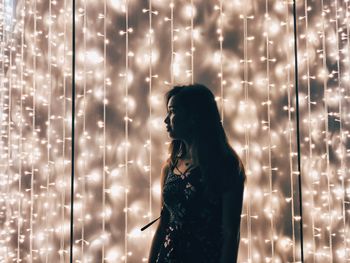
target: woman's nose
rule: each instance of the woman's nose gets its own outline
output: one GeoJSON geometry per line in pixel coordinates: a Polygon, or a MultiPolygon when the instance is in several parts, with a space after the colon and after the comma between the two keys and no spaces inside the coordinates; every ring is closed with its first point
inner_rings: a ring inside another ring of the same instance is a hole
{"type": "Polygon", "coordinates": [[[169,117],[168,116],[164,119],[164,123],[167,124],[168,124],[169,117]]]}

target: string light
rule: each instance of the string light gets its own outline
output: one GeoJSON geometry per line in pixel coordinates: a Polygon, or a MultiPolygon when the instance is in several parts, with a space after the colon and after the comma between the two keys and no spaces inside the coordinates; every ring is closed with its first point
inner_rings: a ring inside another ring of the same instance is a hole
{"type": "MultiPolygon", "coordinates": [[[[329,116],[328,109],[328,97],[327,90],[328,88],[326,76],[323,83],[324,89],[324,99],[325,97],[324,104],[325,107],[324,112],[325,127],[326,157],[326,165],[327,187],[327,198],[328,206],[329,224],[328,228],[329,234],[329,242],[330,256],[332,256],[332,226],[331,203],[331,197],[330,182],[331,178],[330,167],[330,160],[329,139],[328,120],[329,116]]],[[[323,63],[323,71],[328,72],[326,65],[326,45],[325,24],[325,20],[324,22],[325,14],[323,0],[321,0],[321,4],[322,30],[322,45],[323,57],[322,55],[323,63]]]]}
{"type": "Polygon", "coordinates": [[[218,76],[220,80],[220,89],[221,117],[221,121],[223,124],[224,118],[224,93],[223,85],[224,87],[223,67],[223,39],[224,41],[223,32],[223,25],[222,27],[224,15],[223,10],[222,0],[219,0],[219,6],[215,5],[214,8],[215,9],[219,11],[218,23],[218,27],[217,32],[220,50],[219,52],[220,60],[219,58],[220,64],[220,70],[218,76]]]}
{"type": "MultiPolygon", "coordinates": [[[[294,199],[294,188],[293,165],[293,142],[292,135],[293,137],[294,126],[292,122],[292,113],[294,110],[292,107],[291,94],[291,90],[293,86],[291,82],[291,61],[290,54],[293,53],[291,46],[289,41],[287,41],[285,49],[286,49],[286,53],[287,63],[286,67],[287,75],[287,91],[288,103],[287,107],[288,113],[288,126],[289,152],[289,163],[290,185],[290,197],[285,200],[290,200],[291,207],[292,239],[292,251],[293,262],[296,262],[296,242],[295,238],[296,234],[295,227],[295,222],[294,199]]],[[[287,1],[283,3],[286,8],[286,21],[285,19],[286,33],[287,37],[291,36],[290,35],[290,27],[289,6],[287,1]]]]}
{"type": "MultiPolygon", "coordinates": [[[[308,28],[308,13],[309,11],[308,6],[308,2],[309,1],[305,0],[304,4],[305,30],[305,51],[306,71],[306,75],[303,76],[307,83],[307,93],[308,117],[307,121],[308,125],[308,133],[306,139],[309,144],[309,154],[308,158],[310,162],[310,173],[314,172],[314,164],[313,149],[312,130],[311,107],[311,102],[310,79],[313,76],[310,76],[309,53],[309,38],[308,40],[310,34],[308,28]]],[[[315,177],[311,174],[311,181],[312,179],[311,188],[311,218],[312,240],[312,247],[313,261],[315,262],[316,249],[315,232],[314,211],[316,211],[315,206],[314,195],[315,177]]]]}
{"type": "Polygon", "coordinates": [[[190,10],[191,16],[191,21],[190,30],[191,36],[190,34],[191,44],[191,51],[190,55],[191,59],[191,82],[193,85],[194,81],[194,53],[195,49],[194,44],[194,9],[193,0],[191,0],[190,2],[190,6],[191,12],[190,10]]]}
{"type": "Polygon", "coordinates": [[[263,33],[266,39],[266,77],[267,97],[267,101],[262,103],[267,105],[267,116],[268,118],[265,124],[265,128],[268,133],[268,144],[267,148],[268,152],[268,166],[266,167],[269,178],[269,203],[270,207],[267,213],[267,217],[270,218],[271,230],[271,236],[269,241],[271,242],[271,261],[274,262],[275,254],[275,231],[274,222],[273,198],[273,193],[272,170],[272,154],[271,150],[272,146],[271,131],[271,113],[270,106],[271,108],[270,92],[271,92],[270,88],[274,86],[274,85],[270,83],[270,61],[274,61],[270,57],[270,45],[272,45],[272,41],[269,38],[269,27],[270,19],[268,5],[268,1],[265,2],[266,8],[265,19],[266,27],[266,31],[263,33]]]}
{"type": "MultiPolygon", "coordinates": [[[[33,99],[32,112],[32,133],[31,148],[34,149],[34,145],[33,143],[36,133],[35,125],[36,109],[36,59],[37,53],[36,55],[37,49],[36,45],[37,25],[37,13],[36,0],[32,0],[34,1],[33,8],[34,8],[33,15],[34,26],[33,31],[33,46],[32,50],[33,60],[32,83],[32,89],[33,87],[32,95],[33,99]]],[[[30,183],[31,181],[30,190],[30,230],[29,228],[30,234],[30,248],[29,246],[30,259],[31,263],[35,259],[33,255],[34,227],[34,190],[35,192],[34,185],[34,174],[35,170],[34,165],[34,151],[31,151],[31,178],[30,183]]]]}
{"type": "Polygon", "coordinates": [[[19,133],[19,153],[18,186],[18,203],[17,226],[17,245],[16,262],[20,262],[21,252],[21,246],[20,244],[22,240],[22,234],[21,236],[23,220],[22,215],[22,199],[23,195],[22,190],[22,166],[23,144],[22,138],[23,134],[23,124],[22,126],[23,120],[23,91],[24,77],[23,75],[24,71],[23,67],[24,55],[24,42],[25,20],[26,6],[24,2],[23,8],[20,13],[21,15],[21,25],[20,29],[21,35],[21,40],[20,44],[21,48],[20,57],[20,84],[19,82],[20,90],[20,111],[19,116],[20,120],[19,125],[20,132],[19,133]]]}
{"type": "MultiPolygon", "coordinates": [[[[82,97],[83,103],[83,133],[84,143],[88,138],[88,134],[86,128],[86,110],[87,104],[86,106],[87,97],[86,99],[87,93],[87,72],[86,68],[87,60],[87,21],[88,17],[87,12],[87,3],[86,5],[87,0],[83,0],[83,58],[83,99],[82,97]]],[[[80,257],[80,261],[84,263],[84,257],[85,253],[84,248],[85,244],[89,244],[85,239],[85,217],[86,219],[85,210],[86,204],[85,200],[86,192],[86,168],[87,164],[86,161],[87,153],[84,152],[82,155],[83,157],[82,173],[81,180],[81,196],[82,194],[81,203],[82,201],[80,218],[81,226],[81,237],[80,242],[81,242],[80,246],[81,252],[80,257]]]]}
{"type": "Polygon", "coordinates": [[[336,79],[338,86],[337,85],[339,104],[339,116],[338,114],[339,122],[339,138],[340,154],[339,152],[340,160],[340,172],[336,173],[340,175],[341,185],[341,190],[343,193],[341,197],[343,230],[341,231],[343,236],[344,248],[344,255],[347,260],[347,237],[346,220],[345,197],[346,192],[344,178],[346,176],[345,171],[344,159],[345,155],[344,146],[343,121],[342,106],[343,94],[342,79],[340,63],[341,56],[340,49],[341,36],[338,35],[340,31],[338,25],[339,14],[340,8],[339,10],[337,1],[334,1],[335,19],[334,17],[335,22],[336,44],[337,53],[336,57],[337,63],[337,79],[336,79]]]}
{"type": "MultiPolygon", "coordinates": [[[[243,44],[244,52],[243,65],[244,75],[243,79],[244,93],[244,113],[247,110],[249,101],[249,70],[248,72],[249,67],[248,52],[248,32],[247,25],[249,17],[248,16],[248,11],[246,7],[244,7],[244,12],[241,18],[243,17],[243,44]]],[[[252,254],[251,252],[252,248],[251,243],[252,237],[252,233],[251,226],[252,228],[251,218],[252,220],[251,213],[251,199],[249,194],[245,196],[246,204],[245,208],[247,212],[243,211],[243,216],[246,215],[247,221],[247,242],[248,240],[247,249],[247,262],[252,262],[252,254]]],[[[251,173],[250,168],[250,138],[249,127],[252,123],[246,122],[244,124],[245,146],[245,168],[247,176],[248,178],[251,173]]],[[[246,191],[249,191],[248,185],[247,183],[247,187],[246,191]]]]}
{"type": "MultiPolygon", "coordinates": [[[[128,230],[129,232],[128,225],[128,200],[129,188],[128,184],[129,180],[129,173],[128,175],[129,169],[129,154],[128,156],[129,149],[128,144],[129,146],[129,138],[128,136],[129,132],[129,128],[128,103],[125,103],[125,142],[126,144],[124,148],[125,154],[124,158],[125,158],[124,168],[125,170],[125,187],[124,185],[125,203],[124,209],[125,217],[124,243],[124,262],[127,263],[128,261],[128,230]]],[[[133,30],[129,25],[129,14],[128,16],[129,8],[128,10],[129,5],[129,1],[125,0],[125,75],[124,80],[125,98],[128,99],[128,85],[129,63],[129,35],[133,30]]]]}
{"type": "Polygon", "coordinates": [[[51,211],[49,204],[50,204],[50,175],[51,171],[50,158],[50,150],[51,146],[50,142],[51,124],[51,109],[52,75],[51,66],[52,60],[51,45],[52,39],[51,26],[53,22],[52,10],[51,6],[52,4],[51,0],[49,0],[49,5],[48,38],[48,71],[47,73],[49,93],[48,95],[47,114],[47,167],[46,190],[46,195],[44,207],[46,211],[45,218],[45,241],[46,245],[45,258],[45,262],[47,263],[49,259],[49,245],[50,247],[49,238],[50,232],[48,228],[49,221],[48,218],[51,211]]]}
{"type": "Polygon", "coordinates": [[[67,11],[68,13],[67,6],[67,2],[68,1],[64,0],[63,13],[64,21],[63,44],[63,56],[62,60],[63,70],[63,92],[62,99],[63,103],[62,122],[62,158],[63,176],[63,180],[61,183],[61,189],[60,212],[61,216],[60,235],[60,250],[59,248],[60,263],[65,262],[65,231],[64,227],[65,221],[65,215],[66,193],[66,160],[65,153],[66,149],[65,144],[67,139],[66,136],[66,120],[64,116],[66,115],[66,100],[67,102],[66,93],[66,76],[67,74],[65,70],[66,66],[67,46],[66,44],[67,40],[67,11]]]}
{"type": "MultiPolygon", "coordinates": [[[[137,244],[151,242],[152,229],[143,235],[138,230],[156,211],[155,206],[160,200],[159,178],[161,161],[166,158],[164,139],[163,108],[160,97],[165,88],[156,79],[164,77],[166,88],[181,83],[205,82],[210,87],[220,78],[220,91],[217,99],[228,136],[244,158],[248,180],[242,216],[239,262],[298,262],[301,248],[296,223],[302,220],[294,206],[301,200],[295,199],[295,141],[292,69],[294,59],[292,53],[290,2],[282,0],[271,3],[267,1],[258,4],[218,0],[205,3],[191,0],[184,2],[150,0],[146,4],[133,1],[105,0],[101,3],[83,0],[76,5],[77,47],[77,84],[76,116],[78,141],[73,150],[64,145],[71,140],[67,115],[71,101],[66,93],[71,75],[70,55],[70,1],[50,0],[47,4],[33,0],[16,2],[16,8],[7,0],[0,4],[1,63],[0,76],[1,132],[0,261],[54,261],[67,262],[67,231],[69,210],[66,204],[70,196],[66,194],[69,178],[66,174],[70,149],[76,152],[77,174],[75,185],[75,231],[74,262],[88,262],[147,261],[148,247],[141,248],[137,244]],[[146,170],[147,179],[134,176],[146,170]],[[147,140],[140,139],[145,131],[147,140]],[[146,210],[142,219],[137,217],[146,210]],[[268,221],[271,226],[262,228],[268,221]],[[141,107],[149,107],[146,113],[141,107]],[[13,11],[16,19],[9,14],[13,11]]],[[[349,1],[341,2],[320,0],[320,6],[307,0],[298,5],[300,70],[302,103],[298,109],[303,114],[302,137],[303,183],[306,187],[303,204],[307,208],[304,217],[306,259],[315,262],[349,259],[349,238],[348,223],[349,183],[347,159],[349,155],[349,142],[347,105],[349,101],[349,1]]]]}

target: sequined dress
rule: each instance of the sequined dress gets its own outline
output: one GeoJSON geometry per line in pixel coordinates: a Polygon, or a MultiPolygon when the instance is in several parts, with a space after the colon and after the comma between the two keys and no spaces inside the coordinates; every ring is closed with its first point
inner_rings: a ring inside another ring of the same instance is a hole
{"type": "Polygon", "coordinates": [[[163,190],[163,195],[164,205],[162,209],[162,217],[169,217],[169,223],[165,229],[165,237],[163,242],[160,247],[157,258],[156,263],[218,263],[220,256],[222,244],[222,232],[221,225],[222,205],[221,198],[218,196],[210,199],[206,198],[203,191],[203,183],[201,179],[201,172],[198,166],[189,170],[182,175],[176,175],[171,169],[167,174],[163,190]]]}

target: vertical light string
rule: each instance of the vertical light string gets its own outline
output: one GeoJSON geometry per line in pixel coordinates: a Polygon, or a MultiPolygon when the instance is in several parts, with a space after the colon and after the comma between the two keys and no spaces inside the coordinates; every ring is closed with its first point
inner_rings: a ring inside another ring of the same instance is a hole
{"type": "Polygon", "coordinates": [[[220,92],[221,112],[221,122],[223,125],[224,119],[224,96],[223,83],[224,85],[223,76],[223,45],[222,47],[223,41],[223,29],[222,25],[223,19],[223,11],[222,0],[219,0],[219,6],[216,6],[216,9],[219,9],[219,23],[217,31],[219,44],[220,48],[220,71],[218,75],[220,79],[220,92]]]}
{"type": "MultiPolygon", "coordinates": [[[[290,51],[289,47],[291,43],[287,42],[286,47],[286,53],[287,63],[286,67],[287,73],[287,90],[288,104],[287,108],[288,112],[288,130],[289,154],[290,188],[290,195],[289,199],[291,203],[292,225],[292,244],[293,262],[296,262],[296,251],[295,230],[295,221],[296,219],[294,211],[294,182],[293,173],[294,175],[293,168],[293,145],[292,134],[293,130],[292,115],[291,92],[291,88],[294,86],[291,82],[291,64],[290,51]]],[[[290,24],[289,9],[289,5],[288,1],[284,1],[286,8],[286,34],[289,39],[290,33],[290,24]]]]}
{"type": "Polygon", "coordinates": [[[191,58],[191,84],[195,83],[194,82],[194,50],[195,52],[194,43],[194,35],[193,37],[194,31],[194,13],[194,9],[193,0],[191,0],[190,4],[191,6],[191,23],[190,28],[191,38],[191,50],[190,54],[191,58]]]}
{"type": "MultiPolygon", "coordinates": [[[[149,89],[149,96],[150,100],[149,107],[149,119],[152,120],[152,99],[151,101],[152,95],[152,60],[153,56],[152,51],[152,45],[154,33],[152,27],[152,0],[149,0],[149,8],[148,12],[149,24],[149,31],[148,35],[149,39],[149,75],[148,79],[149,89]]],[[[148,143],[149,149],[149,182],[150,186],[149,197],[149,215],[151,218],[152,214],[152,129],[150,126],[149,131],[149,139],[148,143]]]]}
{"type": "Polygon", "coordinates": [[[171,15],[170,20],[171,28],[170,32],[171,30],[171,85],[174,85],[174,57],[175,53],[174,52],[174,3],[175,2],[171,1],[170,6],[171,15]]]}
{"type": "Polygon", "coordinates": [[[67,27],[66,18],[67,14],[66,11],[67,9],[66,0],[64,0],[64,32],[63,55],[63,93],[62,98],[63,102],[62,119],[62,132],[63,130],[62,139],[62,154],[63,180],[61,183],[61,200],[60,207],[61,211],[60,212],[61,216],[60,233],[60,248],[59,253],[60,259],[60,263],[65,262],[65,231],[64,227],[65,221],[65,208],[66,174],[66,170],[65,149],[66,137],[65,133],[66,129],[65,130],[66,124],[66,99],[67,101],[66,94],[66,70],[65,72],[66,66],[66,39],[67,27]]]}
{"type": "MultiPolygon", "coordinates": [[[[36,0],[34,0],[34,5],[33,18],[34,22],[33,29],[33,46],[32,51],[33,59],[32,86],[33,91],[32,92],[33,103],[32,106],[32,129],[31,148],[33,149],[34,146],[33,143],[36,132],[35,127],[35,120],[36,114],[35,116],[36,102],[36,65],[36,33],[37,35],[36,28],[36,22],[37,18],[36,15],[37,11],[36,8],[36,0]]],[[[35,153],[32,149],[31,154],[31,174],[30,197],[30,230],[29,228],[30,234],[30,261],[33,262],[33,249],[34,229],[33,231],[34,223],[34,186],[34,155],[35,153]]]]}
{"type": "Polygon", "coordinates": [[[51,36],[52,32],[51,31],[52,17],[52,13],[51,0],[49,0],[49,9],[48,42],[48,86],[49,92],[48,96],[47,115],[47,165],[46,188],[46,200],[44,204],[45,214],[45,235],[46,245],[45,258],[45,262],[48,263],[49,257],[49,238],[50,232],[48,228],[48,217],[50,213],[50,188],[49,190],[51,169],[50,162],[50,152],[51,144],[50,146],[51,118],[51,101],[52,85],[51,56],[51,40],[52,42],[51,36]]]}
{"type": "MultiPolygon", "coordinates": [[[[11,156],[12,143],[11,136],[11,131],[12,101],[12,53],[14,41],[12,37],[12,28],[10,28],[9,37],[9,64],[8,68],[9,76],[7,81],[8,83],[8,113],[7,118],[8,116],[7,131],[7,162],[6,171],[7,175],[6,186],[6,214],[5,227],[6,235],[10,236],[11,228],[10,229],[11,221],[11,203],[10,205],[11,199],[10,188],[12,179],[10,177],[12,163],[11,156]]],[[[6,249],[6,261],[9,261],[10,253],[10,248],[9,240],[5,243],[6,249]]]]}
{"type": "MultiPolygon", "coordinates": [[[[345,2],[345,16],[346,34],[345,39],[346,37],[346,47],[344,47],[345,61],[345,68],[349,68],[350,66],[350,19],[349,0],[343,2],[345,2]],[[347,46],[347,51],[346,49],[347,46]]],[[[350,260],[350,249],[346,248],[348,243],[346,243],[345,250],[345,256],[346,260],[350,260]]],[[[349,90],[349,85],[345,85],[348,87],[345,90],[346,94],[346,98],[348,101],[350,97],[349,90]]],[[[348,232],[349,226],[347,226],[346,231],[344,234],[345,236],[346,242],[348,242],[348,232]]],[[[346,176],[348,182],[350,182],[350,180],[347,175],[349,171],[349,168],[346,168],[345,176],[346,176]]],[[[346,73],[347,82],[349,83],[350,79],[350,72],[346,73]]],[[[345,202],[349,206],[350,202],[348,198],[345,202]]],[[[349,149],[346,149],[346,158],[348,155],[349,149]]],[[[346,196],[348,191],[347,190],[342,193],[346,196]]],[[[349,139],[349,131],[347,131],[347,136],[349,139]]],[[[344,107],[345,112],[347,112],[347,108],[344,107]]],[[[347,103],[344,104],[347,105],[347,103]]]]}
{"type": "MultiPolygon", "coordinates": [[[[244,106],[245,112],[248,108],[249,98],[249,83],[250,85],[249,78],[248,63],[251,63],[248,60],[248,31],[247,27],[248,21],[248,17],[246,5],[244,5],[243,22],[243,32],[244,30],[243,38],[244,60],[243,58],[244,77],[243,81],[244,91],[244,106]]],[[[251,203],[250,194],[245,195],[246,200],[247,232],[247,253],[248,255],[247,262],[250,263],[252,262],[252,247],[251,240],[252,242],[251,223],[251,203]]],[[[251,174],[250,167],[250,124],[246,122],[244,123],[245,145],[244,149],[245,151],[245,166],[247,178],[251,174]]],[[[249,193],[249,189],[248,190],[249,193]]]]}
{"type": "Polygon", "coordinates": [[[129,190],[128,181],[128,151],[129,147],[128,130],[129,119],[128,114],[128,87],[129,63],[128,59],[129,49],[129,32],[132,32],[129,28],[128,5],[128,0],[125,0],[125,29],[126,27],[125,34],[125,77],[124,81],[125,95],[125,144],[125,168],[125,175],[124,173],[125,179],[125,205],[124,209],[125,217],[124,242],[124,262],[127,263],[128,259],[128,194],[129,190]]]}
{"type": "Polygon", "coordinates": [[[316,260],[315,255],[316,255],[315,228],[314,216],[315,206],[314,194],[315,190],[314,188],[315,182],[313,173],[314,169],[313,146],[312,138],[312,134],[311,103],[310,79],[309,51],[309,47],[308,43],[309,39],[308,11],[308,1],[306,0],[304,2],[304,7],[305,29],[305,53],[304,58],[306,62],[306,75],[303,76],[303,79],[306,79],[307,85],[307,95],[308,117],[308,135],[307,139],[308,143],[309,156],[308,156],[310,164],[308,168],[308,176],[311,176],[311,182],[312,180],[311,187],[311,221],[312,243],[312,251],[313,263],[316,260]]]}
{"type": "MultiPolygon", "coordinates": [[[[87,79],[86,65],[87,61],[86,54],[87,50],[86,49],[86,45],[87,23],[87,6],[86,4],[87,0],[83,0],[84,4],[83,11],[84,12],[83,17],[83,62],[84,60],[83,69],[83,133],[84,143],[87,137],[86,126],[86,90],[87,84],[86,77],[87,79]]],[[[85,204],[86,184],[86,159],[88,156],[85,151],[82,154],[83,159],[82,176],[82,190],[81,188],[82,194],[82,200],[80,220],[81,220],[81,253],[80,257],[81,262],[84,262],[84,246],[86,242],[85,239],[85,210],[86,202],[85,204]]]]}
{"type": "Polygon", "coordinates": [[[70,262],[73,262],[74,256],[74,251],[73,247],[74,239],[74,202],[75,196],[74,192],[75,178],[75,105],[76,87],[75,78],[76,80],[75,73],[76,66],[75,47],[76,42],[75,38],[76,26],[75,21],[76,23],[75,4],[75,0],[72,0],[72,16],[71,20],[72,26],[72,57],[71,61],[72,71],[72,75],[71,81],[72,85],[71,98],[72,103],[71,122],[71,165],[70,188],[70,241],[69,248],[70,258],[70,262]]]}
{"type": "Polygon", "coordinates": [[[106,238],[105,228],[106,206],[105,204],[106,200],[106,168],[107,170],[106,163],[106,106],[107,102],[106,97],[106,46],[107,42],[106,33],[106,27],[107,11],[106,0],[104,0],[103,29],[104,30],[103,35],[103,162],[102,185],[102,249],[101,262],[103,263],[105,259],[105,243],[107,239],[106,238]]]}
{"type": "Polygon", "coordinates": [[[340,170],[337,171],[337,175],[339,175],[341,182],[341,188],[342,192],[341,199],[342,215],[343,227],[343,231],[341,231],[343,235],[344,255],[346,261],[347,257],[347,239],[346,216],[345,199],[346,187],[345,189],[344,177],[346,176],[344,162],[345,151],[344,150],[344,140],[342,115],[342,106],[343,94],[342,79],[340,63],[341,56],[339,39],[341,39],[341,36],[339,36],[339,32],[338,20],[339,16],[338,11],[338,0],[334,1],[335,16],[334,20],[335,24],[335,30],[336,36],[335,38],[337,53],[336,52],[337,68],[337,92],[339,103],[339,110],[338,114],[339,124],[339,138],[340,154],[339,152],[340,160],[340,170]]]}
{"type": "Polygon", "coordinates": [[[17,263],[21,262],[20,244],[22,241],[21,233],[22,229],[21,228],[23,219],[22,216],[22,196],[23,198],[22,189],[22,162],[23,144],[23,140],[22,138],[23,134],[22,130],[23,126],[23,84],[23,76],[24,54],[24,39],[25,23],[25,19],[26,1],[24,1],[23,6],[20,13],[21,15],[21,21],[20,26],[21,24],[21,40],[20,44],[21,48],[20,59],[19,65],[20,63],[20,118],[19,127],[20,131],[19,136],[19,167],[18,172],[19,176],[18,181],[18,204],[17,227],[17,248],[16,261],[17,263]]]}
{"type": "Polygon", "coordinates": [[[265,36],[266,40],[266,71],[267,93],[267,101],[262,103],[267,105],[267,115],[268,119],[266,123],[268,127],[264,126],[267,130],[268,134],[268,167],[265,167],[268,169],[269,183],[269,194],[270,210],[268,214],[270,218],[271,236],[271,262],[274,262],[274,255],[275,251],[274,244],[274,213],[272,205],[273,203],[273,188],[272,190],[273,185],[272,178],[271,155],[271,121],[270,104],[271,106],[270,95],[270,68],[269,61],[270,63],[269,46],[270,44],[268,28],[269,28],[269,21],[270,19],[268,5],[268,0],[265,0],[265,7],[266,31],[264,31],[265,36]]]}
{"type": "MultiPolygon", "coordinates": [[[[1,70],[1,105],[2,109],[1,110],[2,115],[1,124],[1,138],[6,138],[6,132],[4,127],[3,129],[3,126],[5,122],[4,120],[6,115],[5,114],[6,105],[5,100],[5,92],[6,90],[5,85],[6,81],[5,72],[6,48],[5,29],[6,14],[5,9],[5,3],[6,2],[2,1],[2,26],[2,35],[1,37],[4,44],[2,45],[1,46],[2,65],[1,70]]],[[[7,197],[6,199],[2,196],[6,196],[2,193],[6,192],[6,182],[4,185],[2,182],[1,186],[3,186],[4,190],[1,189],[1,196],[2,194],[1,200],[2,204],[5,201],[6,202],[6,206],[5,207],[7,207],[7,197]]],[[[2,164],[2,165],[5,169],[5,173],[1,173],[1,180],[5,180],[5,176],[8,164],[7,160],[3,160],[7,163],[2,164]]],[[[1,249],[1,252],[5,251],[5,252],[7,256],[7,247],[5,244],[5,247],[1,249]]],[[[5,142],[1,141],[1,146],[3,146],[4,152],[6,147],[5,142]]],[[[2,211],[4,209],[3,205],[1,205],[1,211],[2,214],[6,213],[6,211],[2,211]]],[[[4,242],[3,235],[7,235],[2,233],[1,234],[1,242],[4,242]]],[[[7,159],[7,155],[5,158],[5,153],[1,156],[1,159],[7,159]]],[[[6,260],[5,256],[0,258],[1,259],[6,260]]],[[[5,215],[5,217],[5,223],[7,219],[5,215]]]]}
{"type": "MultiPolygon", "coordinates": [[[[329,235],[329,249],[331,258],[332,260],[332,222],[331,205],[330,172],[330,163],[329,148],[330,140],[329,135],[328,120],[329,116],[328,109],[328,90],[327,79],[328,78],[324,77],[323,85],[324,89],[324,109],[325,131],[325,138],[326,146],[325,144],[326,152],[325,156],[326,158],[326,169],[327,185],[328,207],[329,223],[328,227],[329,235]]],[[[325,1],[321,0],[321,4],[322,30],[322,51],[323,71],[328,72],[326,61],[326,44],[325,23],[325,19],[326,13],[324,9],[324,2],[325,1]]]]}
{"type": "MultiPolygon", "coordinates": [[[[8,72],[9,76],[7,80],[8,86],[8,102],[7,107],[8,111],[7,134],[7,159],[6,172],[7,176],[6,183],[6,214],[5,227],[6,235],[10,238],[11,226],[11,199],[12,199],[10,191],[11,181],[12,181],[10,173],[11,173],[11,168],[12,164],[11,155],[12,150],[11,129],[12,101],[12,55],[14,40],[12,34],[12,28],[9,28],[10,31],[8,32],[9,36],[9,45],[8,49],[9,55],[9,61],[8,72]]],[[[9,261],[10,253],[10,247],[9,240],[6,240],[5,247],[6,245],[6,261],[9,261]]],[[[11,17],[12,19],[12,14],[11,17]]]]}

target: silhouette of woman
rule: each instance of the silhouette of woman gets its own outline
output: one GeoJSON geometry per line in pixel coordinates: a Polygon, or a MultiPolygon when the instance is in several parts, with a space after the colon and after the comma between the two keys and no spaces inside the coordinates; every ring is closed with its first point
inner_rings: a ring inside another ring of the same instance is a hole
{"type": "MultiPolygon", "coordinates": [[[[166,93],[167,114],[164,121],[169,135],[172,141],[169,147],[170,156],[163,166],[161,173],[161,214],[159,223],[152,242],[149,257],[149,263],[210,263],[232,263],[237,261],[240,236],[240,217],[242,209],[244,186],[246,177],[243,164],[238,155],[229,144],[221,122],[219,113],[214,96],[208,88],[200,84],[183,86],[176,86],[166,93]]],[[[157,220],[157,219],[144,227],[142,231],[157,220]]]]}

